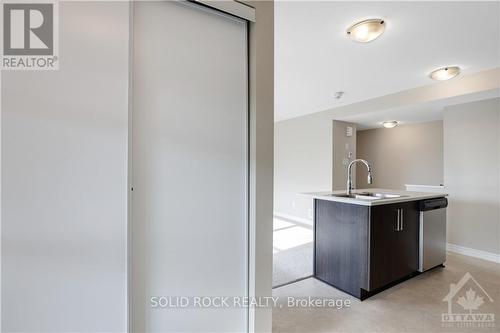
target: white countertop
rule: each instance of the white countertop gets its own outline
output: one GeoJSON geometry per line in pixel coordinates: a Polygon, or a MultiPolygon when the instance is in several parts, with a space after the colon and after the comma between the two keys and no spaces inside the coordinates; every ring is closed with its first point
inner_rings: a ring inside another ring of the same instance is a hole
{"type": "Polygon", "coordinates": [[[416,192],[397,190],[374,188],[368,189],[357,189],[352,191],[352,193],[368,192],[401,195],[401,197],[395,198],[373,199],[348,198],[331,196],[331,194],[345,194],[346,190],[323,192],[301,193],[303,195],[309,196],[316,199],[347,203],[360,205],[371,206],[389,204],[402,202],[415,201],[427,199],[443,197],[444,196],[448,196],[448,194],[444,193],[416,192]]]}

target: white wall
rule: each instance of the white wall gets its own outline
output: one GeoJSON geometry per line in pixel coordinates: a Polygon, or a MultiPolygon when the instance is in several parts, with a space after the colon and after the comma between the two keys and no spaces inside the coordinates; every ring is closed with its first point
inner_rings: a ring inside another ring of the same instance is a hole
{"type": "Polygon", "coordinates": [[[127,227],[127,189],[128,71],[129,5],[125,2],[60,2],[60,71],[3,71],[2,76],[2,152],[2,240],[1,256],[2,262],[2,332],[126,332],[127,294],[126,255],[127,227]]]}
{"type": "Polygon", "coordinates": [[[449,194],[448,225],[448,243],[496,254],[500,254],[500,228],[499,211],[500,199],[499,195],[500,123],[500,100],[499,98],[447,107],[444,111],[444,181],[449,194]]]}
{"type": "Polygon", "coordinates": [[[314,115],[309,115],[275,123],[275,139],[274,184],[275,188],[274,197],[274,213],[288,215],[311,220],[312,206],[312,198],[299,195],[297,193],[331,190],[332,186],[332,120],[314,115]]]}
{"type": "Polygon", "coordinates": [[[405,184],[438,185],[443,184],[443,121],[402,125],[391,129],[381,128],[358,131],[357,150],[357,157],[368,160],[373,169],[373,185],[367,185],[367,168],[357,167],[357,184],[360,189],[370,187],[374,188],[405,189],[405,184]]]}

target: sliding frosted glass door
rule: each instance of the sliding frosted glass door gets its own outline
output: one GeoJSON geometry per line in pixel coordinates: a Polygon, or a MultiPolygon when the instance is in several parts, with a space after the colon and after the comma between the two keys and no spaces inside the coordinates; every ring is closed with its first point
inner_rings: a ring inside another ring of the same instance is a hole
{"type": "Polygon", "coordinates": [[[134,3],[133,102],[132,106],[131,167],[131,278],[130,282],[131,312],[131,329],[135,332],[176,332],[197,331],[202,332],[247,331],[247,309],[189,309],[153,308],[150,299],[157,296],[247,296],[247,184],[248,166],[247,55],[247,29],[246,22],[215,11],[191,4],[168,1],[152,1],[134,3]]]}

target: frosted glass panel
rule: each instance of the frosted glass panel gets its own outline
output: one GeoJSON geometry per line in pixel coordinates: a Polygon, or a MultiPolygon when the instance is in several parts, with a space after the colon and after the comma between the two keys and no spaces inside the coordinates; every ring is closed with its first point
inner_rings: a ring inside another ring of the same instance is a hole
{"type": "Polygon", "coordinates": [[[246,332],[246,309],[151,309],[150,298],[154,296],[245,296],[247,292],[247,41],[246,23],[238,19],[190,4],[164,1],[158,2],[135,2],[134,7],[134,37],[132,169],[134,191],[132,201],[132,268],[131,287],[133,332],[184,332],[188,331],[211,332],[246,332]]]}
{"type": "Polygon", "coordinates": [[[60,68],[56,71],[2,71],[1,76],[1,261],[1,332],[40,332],[60,333],[77,332],[125,332],[127,328],[127,169],[129,34],[130,5],[123,1],[59,1],[60,68]]]}

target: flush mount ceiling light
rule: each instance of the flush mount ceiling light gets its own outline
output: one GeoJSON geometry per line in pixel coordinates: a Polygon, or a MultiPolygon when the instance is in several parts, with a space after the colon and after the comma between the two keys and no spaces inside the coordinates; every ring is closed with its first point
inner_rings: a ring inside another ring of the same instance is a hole
{"type": "Polygon", "coordinates": [[[399,124],[398,121],[386,121],[382,122],[382,125],[386,128],[393,128],[397,126],[399,124]]]}
{"type": "Polygon", "coordinates": [[[385,24],[384,20],[380,19],[370,19],[361,21],[354,24],[347,29],[347,35],[353,40],[364,43],[369,42],[377,38],[384,32],[385,28],[385,24]]]}
{"type": "Polygon", "coordinates": [[[460,67],[456,66],[448,66],[450,67],[445,67],[439,68],[433,71],[429,74],[429,77],[434,80],[441,81],[448,80],[455,77],[460,74],[460,67]]]}

